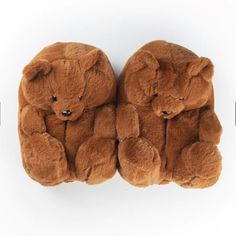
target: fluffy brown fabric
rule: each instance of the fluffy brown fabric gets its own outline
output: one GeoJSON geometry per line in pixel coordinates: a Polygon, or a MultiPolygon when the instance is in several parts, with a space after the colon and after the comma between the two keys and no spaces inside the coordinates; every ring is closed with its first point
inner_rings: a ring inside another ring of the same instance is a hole
{"type": "Polygon", "coordinates": [[[184,187],[201,188],[210,186],[216,182],[221,172],[221,156],[216,145],[219,143],[222,129],[214,110],[214,101],[212,81],[213,73],[213,65],[209,58],[200,57],[183,47],[163,41],[155,41],[145,45],[134,54],[128,61],[121,75],[119,86],[118,103],[116,113],[114,105],[116,93],[116,82],[113,71],[106,55],[100,50],[94,47],[78,43],[57,43],[43,49],[24,69],[19,91],[19,132],[23,163],[26,171],[33,179],[44,185],[51,185],[78,180],[93,184],[102,182],[112,177],[116,169],[116,130],[119,142],[118,151],[119,163],[118,168],[121,175],[131,184],[142,187],[154,184],[163,184],[173,181],[184,187]]]}
{"type": "Polygon", "coordinates": [[[222,129],[214,110],[212,78],[213,74],[213,65],[210,59],[198,56],[186,48],[163,41],[154,41],[145,45],[134,54],[128,61],[120,77],[116,123],[119,142],[118,153],[120,174],[130,183],[136,186],[146,186],[157,183],[162,184],[173,181],[184,187],[201,188],[213,185],[217,180],[221,171],[221,156],[216,145],[219,143],[222,129]]]}
{"type": "Polygon", "coordinates": [[[113,104],[115,102],[116,82],[112,68],[105,54],[100,50],[94,47],[88,45],[77,43],[57,43],[44,48],[24,69],[19,91],[19,132],[23,163],[25,169],[30,176],[35,180],[44,185],[54,185],[64,182],[79,180],[84,181],[90,184],[94,184],[102,182],[112,177],[116,170],[116,155],[115,140],[116,136],[115,123],[115,108],[113,104]]]}

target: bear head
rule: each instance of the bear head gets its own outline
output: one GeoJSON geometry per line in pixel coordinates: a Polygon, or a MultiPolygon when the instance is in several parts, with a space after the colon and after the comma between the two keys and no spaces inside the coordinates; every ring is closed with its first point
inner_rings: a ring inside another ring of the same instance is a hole
{"type": "Polygon", "coordinates": [[[39,109],[55,113],[58,118],[64,121],[69,120],[73,121],[80,117],[84,110],[96,107],[111,101],[114,97],[116,83],[113,71],[107,58],[101,50],[95,48],[79,58],[80,59],[59,59],[51,61],[37,58],[25,67],[23,71],[22,88],[24,96],[28,103],[39,109]]]}
{"type": "Polygon", "coordinates": [[[151,106],[157,116],[167,119],[171,119],[183,111],[185,111],[199,108],[203,106],[211,99],[212,93],[212,84],[211,80],[213,75],[213,65],[209,58],[199,57],[192,53],[189,58],[183,55],[187,49],[181,47],[180,52],[178,49],[178,53],[182,58],[173,58],[173,55],[170,59],[163,58],[157,59],[150,51],[142,49],[138,50],[129,60],[124,70],[123,79],[124,77],[123,88],[127,101],[138,106],[151,106]]]}

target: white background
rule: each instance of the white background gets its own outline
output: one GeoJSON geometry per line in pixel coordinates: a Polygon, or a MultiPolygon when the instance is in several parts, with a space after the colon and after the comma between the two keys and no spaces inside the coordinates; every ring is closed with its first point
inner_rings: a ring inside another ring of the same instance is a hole
{"type": "Polygon", "coordinates": [[[236,235],[236,142],[236,128],[234,124],[234,104],[236,100],[235,88],[236,58],[236,1],[232,0],[215,1],[187,0],[170,1],[166,0],[121,1],[57,0],[19,1],[0,0],[0,99],[2,108],[0,132],[0,235],[14,236],[83,235],[187,235],[193,236],[198,235],[236,235]],[[224,130],[221,143],[219,147],[223,157],[223,171],[219,181],[215,186],[202,190],[186,190],[174,184],[162,186],[153,186],[143,189],[133,187],[120,178],[118,174],[111,180],[101,185],[91,186],[81,183],[63,184],[56,187],[46,188],[32,181],[25,173],[21,164],[17,131],[17,92],[23,66],[43,47],[56,41],[74,41],[88,43],[101,48],[106,52],[112,63],[117,76],[130,55],[145,43],[156,39],[163,39],[188,47],[199,55],[210,57],[215,65],[214,85],[215,89],[216,111],[222,123],[224,130]]]}

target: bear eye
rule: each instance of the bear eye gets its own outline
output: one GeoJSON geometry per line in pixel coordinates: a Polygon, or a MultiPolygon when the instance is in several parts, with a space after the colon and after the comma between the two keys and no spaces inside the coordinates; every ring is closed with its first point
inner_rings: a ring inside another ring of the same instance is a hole
{"type": "Polygon", "coordinates": [[[52,96],[52,101],[55,102],[58,100],[56,96],[52,96]]]}
{"type": "Polygon", "coordinates": [[[179,100],[182,100],[180,101],[184,100],[184,97],[180,97],[179,100]]]}

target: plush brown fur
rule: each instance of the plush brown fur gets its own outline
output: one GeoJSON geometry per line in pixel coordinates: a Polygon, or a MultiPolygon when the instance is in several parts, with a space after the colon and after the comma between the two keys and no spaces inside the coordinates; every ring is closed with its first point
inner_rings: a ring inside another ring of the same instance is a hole
{"type": "Polygon", "coordinates": [[[120,174],[130,183],[137,186],[147,186],[151,184],[162,184],[173,181],[184,187],[201,188],[213,185],[217,180],[221,171],[221,156],[216,145],[219,143],[222,129],[214,110],[212,78],[213,74],[213,65],[210,59],[198,56],[186,48],[163,41],[155,41],[147,44],[137,51],[128,61],[120,77],[116,124],[119,141],[118,153],[120,174]]]}
{"type": "Polygon", "coordinates": [[[24,69],[19,91],[19,132],[23,163],[26,171],[33,179],[44,185],[54,185],[64,182],[79,180],[84,181],[90,184],[94,184],[102,182],[112,177],[116,170],[116,155],[115,140],[116,136],[115,123],[115,109],[113,103],[115,102],[116,82],[112,68],[105,54],[100,50],[94,47],[88,45],[77,43],[57,43],[43,49],[24,69]]]}

